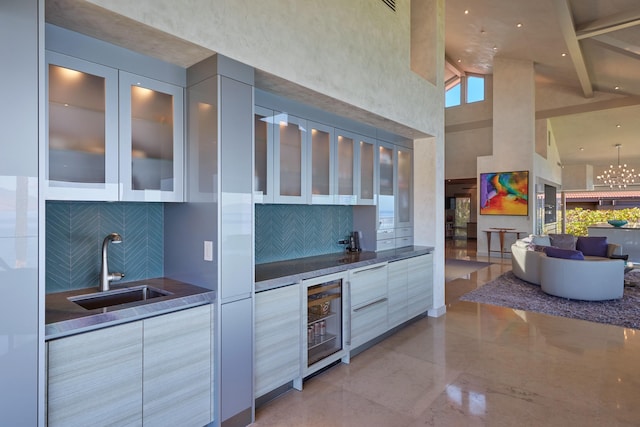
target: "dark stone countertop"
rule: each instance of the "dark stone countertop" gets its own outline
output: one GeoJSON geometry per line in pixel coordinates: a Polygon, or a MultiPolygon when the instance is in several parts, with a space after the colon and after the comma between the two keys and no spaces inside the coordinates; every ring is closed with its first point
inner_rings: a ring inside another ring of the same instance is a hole
{"type": "Polygon", "coordinates": [[[69,297],[91,294],[97,292],[97,287],[79,289],[63,292],[47,294],[45,304],[45,340],[49,340],[118,324],[124,323],[188,308],[215,302],[215,291],[188,284],[164,277],[112,285],[110,289],[123,289],[137,286],[146,285],[166,291],[172,294],[144,301],[134,302],[103,308],[88,310],[69,300],[69,297]]]}
{"type": "Polygon", "coordinates": [[[427,246],[410,246],[391,250],[376,252],[363,251],[350,253],[345,252],[302,258],[255,265],[255,291],[259,292],[293,284],[299,281],[316,277],[348,270],[378,263],[395,261],[431,253],[435,248],[427,246]]]}

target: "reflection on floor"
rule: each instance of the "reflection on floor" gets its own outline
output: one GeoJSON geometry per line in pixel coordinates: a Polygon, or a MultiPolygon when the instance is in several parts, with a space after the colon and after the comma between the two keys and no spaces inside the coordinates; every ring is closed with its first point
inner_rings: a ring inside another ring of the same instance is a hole
{"type": "MultiPolygon", "coordinates": [[[[400,427],[435,426],[636,426],[640,424],[640,362],[640,331],[487,305],[457,301],[459,296],[489,281],[510,269],[510,260],[491,257],[491,262],[497,263],[471,274],[468,279],[456,279],[446,284],[447,315],[437,318],[422,318],[379,344],[353,358],[350,365],[339,365],[305,382],[303,392],[291,391],[257,410],[255,426],[368,426],[400,427]]],[[[447,241],[446,257],[486,261],[486,257],[476,257],[475,241],[447,241]]]]}

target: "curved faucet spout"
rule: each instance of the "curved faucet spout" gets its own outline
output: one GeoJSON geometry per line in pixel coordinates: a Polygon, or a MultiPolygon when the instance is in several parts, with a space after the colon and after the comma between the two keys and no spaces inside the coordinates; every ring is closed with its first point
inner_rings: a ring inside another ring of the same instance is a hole
{"type": "Polygon", "coordinates": [[[111,233],[104,238],[102,246],[102,255],[100,276],[99,291],[109,291],[110,281],[116,281],[121,279],[125,275],[122,273],[109,273],[108,266],[108,259],[107,252],[109,243],[112,242],[115,244],[122,242],[122,238],[120,234],[113,232],[115,233],[111,233]]]}

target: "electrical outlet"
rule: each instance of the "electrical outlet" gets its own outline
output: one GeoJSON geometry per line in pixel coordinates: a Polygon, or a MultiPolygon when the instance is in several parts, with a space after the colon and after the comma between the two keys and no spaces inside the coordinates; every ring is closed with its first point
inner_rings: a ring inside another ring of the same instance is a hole
{"type": "Polygon", "coordinates": [[[204,241],[204,261],[213,261],[213,242],[211,241],[204,241]]]}

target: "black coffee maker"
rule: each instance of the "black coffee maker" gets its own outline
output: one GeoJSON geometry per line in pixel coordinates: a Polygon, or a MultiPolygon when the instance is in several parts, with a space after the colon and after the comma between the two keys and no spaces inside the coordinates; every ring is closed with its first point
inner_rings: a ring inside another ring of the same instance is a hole
{"type": "Polygon", "coordinates": [[[359,252],[361,251],[360,240],[360,235],[361,235],[360,231],[352,231],[349,237],[349,242],[347,247],[347,251],[350,252],[359,252]]]}

